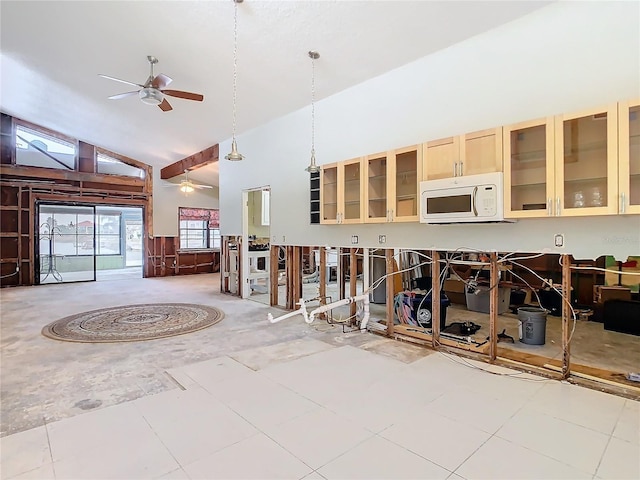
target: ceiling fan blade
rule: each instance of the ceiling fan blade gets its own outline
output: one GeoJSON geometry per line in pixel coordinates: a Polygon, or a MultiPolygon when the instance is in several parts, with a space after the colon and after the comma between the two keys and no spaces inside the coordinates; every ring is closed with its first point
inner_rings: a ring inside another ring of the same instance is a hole
{"type": "Polygon", "coordinates": [[[136,95],[140,92],[136,91],[131,91],[133,92],[128,92],[120,94],[115,95],[108,97],[108,99],[112,99],[114,100],[124,98],[129,96],[136,95]]]}
{"type": "Polygon", "coordinates": [[[135,83],[109,76],[101,74],[98,74],[100,77],[112,80],[130,85],[134,86],[138,86],[138,87],[142,88],[145,86],[135,83]]]}
{"type": "Polygon", "coordinates": [[[203,101],[204,97],[203,95],[194,93],[176,90],[161,90],[163,94],[168,95],[175,97],[180,98],[197,101],[203,101]]]}
{"type": "Polygon", "coordinates": [[[190,184],[195,188],[201,189],[206,188],[214,188],[213,186],[200,184],[192,184],[194,183],[190,184]]]}
{"type": "Polygon", "coordinates": [[[164,111],[165,112],[172,110],[172,107],[166,99],[162,99],[164,100],[158,105],[160,109],[164,111]]]}
{"type": "Polygon", "coordinates": [[[160,72],[151,82],[151,86],[157,89],[162,89],[168,85],[172,82],[171,78],[161,73],[160,72]]]}

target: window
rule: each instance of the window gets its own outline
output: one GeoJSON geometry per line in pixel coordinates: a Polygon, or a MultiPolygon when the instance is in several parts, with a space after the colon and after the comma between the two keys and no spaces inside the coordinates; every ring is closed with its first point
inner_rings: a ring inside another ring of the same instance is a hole
{"type": "Polygon", "coordinates": [[[96,218],[97,227],[96,236],[96,255],[121,255],[121,216],[118,214],[105,214],[97,213],[96,218]]]}
{"type": "MultiPolygon", "coordinates": [[[[40,239],[40,254],[52,254],[64,256],[82,256],[94,254],[94,215],[90,213],[65,213],[64,207],[44,210],[41,214],[43,221],[39,227],[40,239]]],[[[95,218],[97,227],[95,231],[95,254],[100,256],[115,255],[122,255],[121,214],[103,213],[97,212],[95,218]]]]}
{"type": "Polygon", "coordinates": [[[179,208],[179,227],[180,249],[220,249],[219,211],[216,209],[203,209],[179,208]]]}
{"type": "Polygon", "coordinates": [[[140,168],[128,164],[118,159],[103,153],[97,153],[97,173],[108,174],[122,175],[140,178],[145,178],[145,172],[140,168]]]}
{"type": "Polygon", "coordinates": [[[15,137],[16,145],[16,164],[29,166],[53,168],[68,170],[73,170],[75,166],[76,152],[75,145],[68,141],[63,140],[54,136],[41,131],[29,128],[22,125],[17,125],[15,137]]]}

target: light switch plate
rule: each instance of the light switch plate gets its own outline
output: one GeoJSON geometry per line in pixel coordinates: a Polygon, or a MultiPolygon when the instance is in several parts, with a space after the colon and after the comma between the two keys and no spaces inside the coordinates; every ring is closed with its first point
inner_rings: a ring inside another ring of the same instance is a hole
{"type": "Polygon", "coordinates": [[[359,240],[357,235],[352,235],[351,239],[351,243],[354,244],[358,244],[358,240],[359,240]]]}

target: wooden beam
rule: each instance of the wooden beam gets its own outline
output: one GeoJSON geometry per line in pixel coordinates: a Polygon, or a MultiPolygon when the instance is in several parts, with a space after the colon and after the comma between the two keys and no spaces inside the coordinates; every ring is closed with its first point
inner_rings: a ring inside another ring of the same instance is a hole
{"type": "Polygon", "coordinates": [[[161,179],[169,179],[182,174],[187,170],[191,171],[211,163],[217,162],[219,159],[219,144],[216,144],[202,151],[184,158],[176,162],[161,169],[161,179]]]}
{"type": "Polygon", "coordinates": [[[137,178],[118,175],[94,174],[81,172],[58,170],[60,169],[49,169],[42,167],[32,167],[12,165],[0,165],[0,176],[5,177],[9,176],[14,177],[35,178],[45,180],[64,180],[78,182],[91,182],[118,185],[134,186],[143,188],[145,185],[145,180],[137,178]]]}

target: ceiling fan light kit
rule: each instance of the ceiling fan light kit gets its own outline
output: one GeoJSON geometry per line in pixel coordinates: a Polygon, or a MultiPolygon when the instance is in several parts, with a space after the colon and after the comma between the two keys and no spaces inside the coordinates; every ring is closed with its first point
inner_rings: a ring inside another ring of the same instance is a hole
{"type": "Polygon", "coordinates": [[[148,88],[144,88],[139,91],[139,97],[142,102],[146,104],[153,105],[158,105],[163,102],[164,97],[162,93],[158,90],[149,86],[148,88]]]}
{"type": "Polygon", "coordinates": [[[211,189],[215,187],[203,184],[195,183],[189,179],[189,170],[184,170],[184,179],[178,184],[172,183],[168,183],[163,186],[170,187],[175,187],[177,186],[180,191],[186,195],[191,193],[198,189],[211,189]]]}
{"type": "Polygon", "coordinates": [[[180,185],[180,191],[186,194],[191,193],[195,190],[191,183],[187,181],[183,181],[180,185]]]}
{"type": "Polygon", "coordinates": [[[119,94],[108,97],[109,99],[116,100],[130,96],[137,95],[142,102],[149,105],[157,105],[163,112],[171,111],[173,108],[166,99],[164,95],[195,101],[203,101],[204,96],[200,94],[177,90],[169,90],[165,88],[172,82],[173,79],[163,74],[154,75],[154,65],[158,63],[158,59],[150,55],[146,57],[150,65],[150,74],[144,84],[131,82],[114,77],[101,74],[98,76],[108,79],[134,86],[141,88],[135,91],[119,94]]]}

